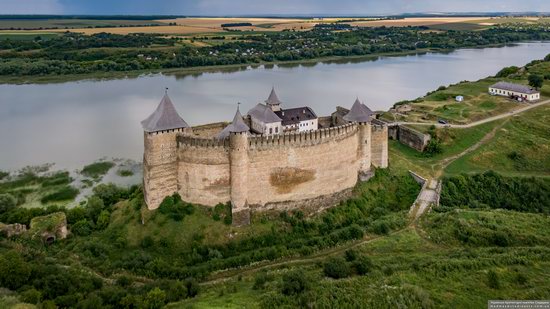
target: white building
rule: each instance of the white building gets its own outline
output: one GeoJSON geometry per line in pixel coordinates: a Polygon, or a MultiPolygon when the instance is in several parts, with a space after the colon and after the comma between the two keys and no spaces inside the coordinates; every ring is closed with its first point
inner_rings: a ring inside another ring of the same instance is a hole
{"type": "Polygon", "coordinates": [[[311,108],[307,107],[298,107],[300,108],[285,109],[275,112],[278,117],[282,119],[282,123],[283,131],[295,131],[302,132],[316,130],[318,129],[318,118],[311,108]]]}
{"type": "Polygon", "coordinates": [[[247,113],[250,118],[251,130],[255,133],[266,135],[271,135],[278,134],[283,132],[282,123],[282,119],[275,114],[270,107],[261,103],[259,103],[247,113]]]}
{"type": "Polygon", "coordinates": [[[540,92],[528,86],[517,84],[510,83],[506,82],[499,82],[489,87],[489,93],[492,95],[506,96],[515,99],[522,101],[535,101],[540,99],[540,92]]]}
{"type": "Polygon", "coordinates": [[[256,133],[266,135],[280,134],[285,132],[292,131],[302,132],[316,130],[318,129],[318,118],[311,108],[307,107],[303,107],[287,109],[281,107],[282,102],[279,99],[273,87],[265,104],[259,103],[247,113],[250,118],[251,130],[256,133]]]}

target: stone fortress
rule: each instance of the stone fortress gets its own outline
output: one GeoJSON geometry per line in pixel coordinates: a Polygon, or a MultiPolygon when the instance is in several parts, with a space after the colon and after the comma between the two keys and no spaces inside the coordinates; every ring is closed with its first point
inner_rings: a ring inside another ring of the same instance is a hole
{"type": "Polygon", "coordinates": [[[350,110],[339,107],[331,117],[319,117],[308,107],[284,109],[273,88],[265,103],[259,103],[243,117],[238,107],[233,120],[229,125],[222,123],[191,127],[180,117],[167,94],[162,99],[156,110],[142,122],[144,133],[144,195],[148,209],[157,209],[165,197],[178,192],[184,201],[209,206],[231,202],[234,225],[249,224],[251,211],[259,211],[272,209],[283,210],[307,208],[313,211],[332,206],[351,195],[351,191],[358,181],[366,180],[373,175],[373,167],[384,168],[388,167],[388,130],[385,124],[376,120],[372,111],[357,99],[350,110]]]}

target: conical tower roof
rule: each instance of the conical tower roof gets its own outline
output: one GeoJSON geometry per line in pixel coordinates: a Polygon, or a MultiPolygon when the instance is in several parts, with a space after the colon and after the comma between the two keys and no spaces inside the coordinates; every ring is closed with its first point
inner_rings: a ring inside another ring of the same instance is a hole
{"type": "Polygon", "coordinates": [[[345,121],[356,122],[369,122],[371,117],[374,113],[367,106],[360,102],[358,98],[357,98],[349,112],[343,117],[345,121]]]}
{"type": "Polygon", "coordinates": [[[283,103],[279,100],[279,99],[275,91],[274,87],[272,87],[272,89],[268,98],[265,102],[266,103],[269,105],[278,105],[283,103]]]}
{"type": "Polygon", "coordinates": [[[145,132],[154,132],[158,131],[175,129],[180,128],[188,128],[189,126],[179,115],[176,110],[167,93],[165,94],[155,111],[147,118],[141,122],[141,123],[145,132]]]}
{"type": "Polygon", "coordinates": [[[217,137],[219,139],[223,139],[229,136],[230,133],[238,133],[247,132],[251,129],[244,123],[242,114],[240,112],[239,107],[237,107],[237,110],[232,122],[219,133],[217,137]]]}

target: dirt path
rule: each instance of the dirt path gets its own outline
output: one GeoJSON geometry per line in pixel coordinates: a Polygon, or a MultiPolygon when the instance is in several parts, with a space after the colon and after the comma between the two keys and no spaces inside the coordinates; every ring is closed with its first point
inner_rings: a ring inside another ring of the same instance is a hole
{"type": "Polygon", "coordinates": [[[509,119],[496,126],[479,141],[473,145],[466,149],[460,153],[446,158],[436,164],[440,167],[436,173],[436,178],[440,178],[442,175],[445,168],[453,162],[462,157],[476,150],[483,145],[492,139],[493,139],[497,131],[503,127],[507,123],[509,119]]]}
{"type": "Polygon", "coordinates": [[[510,117],[515,115],[543,105],[549,103],[550,103],[550,100],[546,100],[544,101],[532,104],[526,103],[530,105],[528,105],[519,109],[502,114],[477,121],[467,124],[462,125],[454,124],[427,123],[423,122],[395,122],[395,124],[402,125],[430,125],[428,126],[434,125],[437,127],[463,128],[469,128],[497,120],[510,117]]]}

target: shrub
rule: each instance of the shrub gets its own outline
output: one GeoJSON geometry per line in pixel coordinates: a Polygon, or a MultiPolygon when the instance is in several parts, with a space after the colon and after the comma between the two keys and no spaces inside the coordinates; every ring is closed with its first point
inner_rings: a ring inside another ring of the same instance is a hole
{"type": "Polygon", "coordinates": [[[352,249],[349,249],[345,251],[345,258],[348,262],[352,262],[352,261],[356,260],[358,255],[356,250],[352,249]]]}
{"type": "Polygon", "coordinates": [[[2,180],[7,177],[8,177],[10,173],[9,172],[1,171],[0,169],[0,180],[2,180]]]}
{"type": "Polygon", "coordinates": [[[371,271],[372,267],[373,269],[373,264],[371,260],[368,256],[361,256],[353,262],[353,266],[356,271],[358,275],[364,275],[371,271]]]}
{"type": "Polygon", "coordinates": [[[105,210],[103,210],[98,217],[96,224],[96,228],[100,230],[106,229],[110,222],[110,215],[109,211],[105,210]]]}
{"type": "Polygon", "coordinates": [[[41,203],[45,204],[50,202],[59,201],[73,200],[78,194],[79,190],[70,186],[65,186],[57,191],[48,195],[47,195],[41,199],[41,203]]]}
{"type": "Polygon", "coordinates": [[[200,288],[198,283],[195,279],[191,278],[185,280],[185,286],[187,290],[187,296],[188,298],[192,298],[199,294],[198,293],[200,288]]]}
{"type": "Polygon", "coordinates": [[[15,290],[26,284],[31,274],[31,268],[16,251],[10,251],[0,256],[0,286],[6,287],[10,289],[15,290]]]}
{"type": "Polygon", "coordinates": [[[16,207],[16,199],[10,194],[0,194],[0,214],[10,211],[16,207]]]}
{"type": "Polygon", "coordinates": [[[326,276],[336,279],[344,278],[351,275],[351,269],[348,263],[344,259],[340,258],[330,258],[324,265],[323,269],[326,276]]]}
{"type": "Polygon", "coordinates": [[[152,237],[148,235],[143,238],[140,243],[141,247],[145,249],[154,246],[154,241],[152,237]]]}
{"type": "Polygon", "coordinates": [[[281,292],[285,295],[296,295],[300,294],[309,289],[310,286],[309,281],[304,270],[293,270],[284,274],[282,277],[282,285],[281,292]]]}
{"type": "Polygon", "coordinates": [[[145,307],[149,309],[159,309],[163,307],[165,303],[166,297],[166,293],[158,287],[153,289],[148,292],[145,298],[145,307]]]}
{"type": "Polygon", "coordinates": [[[86,236],[90,235],[93,229],[93,227],[88,220],[84,219],[79,221],[72,225],[71,230],[72,233],[79,236],[86,236]]]}
{"type": "Polygon", "coordinates": [[[514,278],[514,282],[520,285],[524,285],[527,284],[528,280],[528,277],[525,275],[521,273],[518,273],[514,278]]]}
{"type": "Polygon", "coordinates": [[[390,229],[389,225],[388,224],[385,220],[378,220],[374,222],[373,227],[373,232],[379,235],[386,235],[389,233],[390,229]]]}
{"type": "Polygon", "coordinates": [[[509,66],[511,67],[506,67],[502,69],[497,73],[495,77],[500,78],[508,77],[509,75],[517,73],[519,71],[519,67],[515,66],[509,66]]]}
{"type": "Polygon", "coordinates": [[[437,154],[439,154],[443,152],[443,148],[441,142],[438,138],[431,138],[425,148],[423,154],[427,157],[431,157],[437,154]]]}
{"type": "Polygon", "coordinates": [[[33,288],[31,288],[21,293],[21,300],[26,303],[34,304],[38,304],[41,301],[42,297],[42,293],[39,291],[33,288]]]}
{"type": "Polygon", "coordinates": [[[500,287],[500,282],[498,274],[493,270],[490,270],[487,274],[487,284],[490,288],[495,289],[499,289],[500,287]]]}
{"type": "Polygon", "coordinates": [[[187,215],[191,215],[194,211],[194,207],[192,204],[184,203],[181,199],[180,195],[176,193],[172,195],[165,198],[161,203],[159,207],[159,211],[163,214],[176,221],[181,221],[187,215]]]}
{"type": "Polygon", "coordinates": [[[253,289],[256,290],[264,289],[266,284],[268,280],[268,277],[266,272],[258,272],[260,273],[256,274],[254,282],[253,289]]]}

